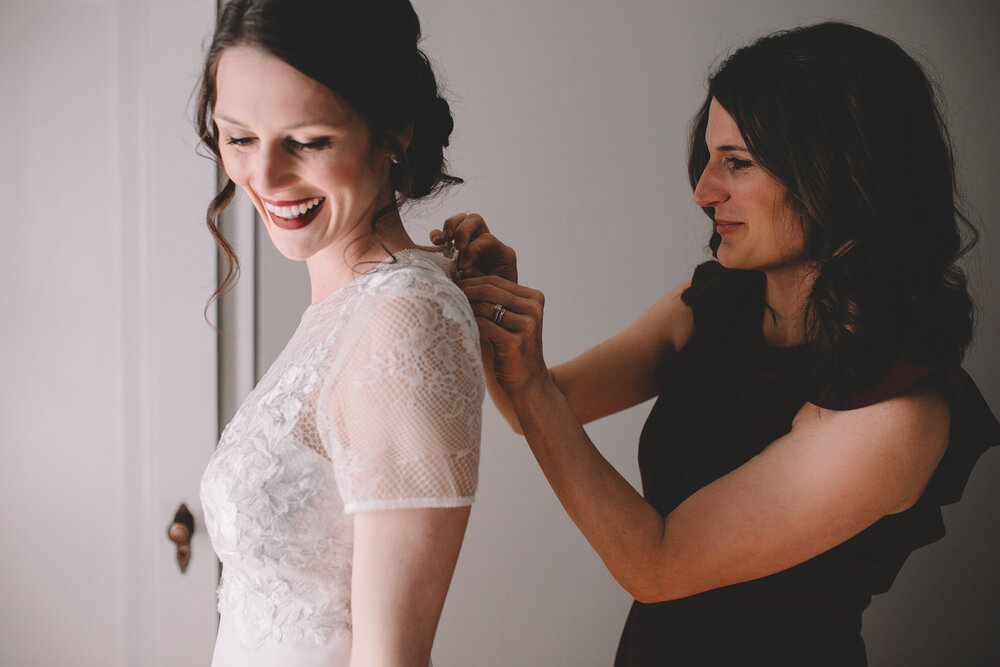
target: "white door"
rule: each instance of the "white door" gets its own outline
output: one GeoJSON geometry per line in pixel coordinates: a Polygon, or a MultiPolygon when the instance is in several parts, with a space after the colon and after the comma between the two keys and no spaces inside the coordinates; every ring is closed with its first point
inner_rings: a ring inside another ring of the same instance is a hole
{"type": "Polygon", "coordinates": [[[200,475],[217,437],[216,336],[201,315],[215,282],[215,251],[203,222],[204,209],[215,188],[215,166],[196,155],[190,108],[203,48],[214,21],[216,0],[1,0],[0,7],[0,301],[0,525],[3,557],[0,569],[0,665],[107,667],[206,665],[210,659],[216,624],[214,596],[218,567],[204,529],[197,492],[200,475]],[[165,531],[180,502],[189,505],[196,520],[190,567],[181,575],[165,531]]]}

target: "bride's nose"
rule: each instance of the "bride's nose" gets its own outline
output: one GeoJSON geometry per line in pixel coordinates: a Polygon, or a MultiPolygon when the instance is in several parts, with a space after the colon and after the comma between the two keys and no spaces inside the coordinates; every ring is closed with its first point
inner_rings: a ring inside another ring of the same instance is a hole
{"type": "Polygon", "coordinates": [[[258,154],[254,170],[255,190],[261,194],[278,194],[282,189],[286,188],[297,179],[293,165],[294,158],[282,144],[270,144],[262,149],[258,154]]]}

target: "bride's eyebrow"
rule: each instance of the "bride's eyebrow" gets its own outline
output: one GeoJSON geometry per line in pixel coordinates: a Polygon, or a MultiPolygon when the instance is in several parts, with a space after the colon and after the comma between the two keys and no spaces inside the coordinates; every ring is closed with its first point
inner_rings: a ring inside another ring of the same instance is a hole
{"type": "Polygon", "coordinates": [[[246,125],[226,115],[218,113],[213,113],[212,116],[214,120],[220,120],[226,123],[243,129],[247,129],[246,125]]]}
{"type": "MultiPolygon", "coordinates": [[[[291,131],[309,127],[318,127],[334,129],[342,129],[346,126],[346,122],[328,119],[317,119],[300,122],[284,128],[284,131],[291,131]]],[[[247,125],[225,114],[216,113],[212,115],[214,119],[223,121],[227,124],[243,129],[249,129],[247,125]]]]}
{"type": "Polygon", "coordinates": [[[323,120],[307,121],[299,123],[286,127],[284,131],[290,131],[310,127],[318,127],[336,129],[342,129],[347,125],[344,123],[325,119],[323,120]]]}

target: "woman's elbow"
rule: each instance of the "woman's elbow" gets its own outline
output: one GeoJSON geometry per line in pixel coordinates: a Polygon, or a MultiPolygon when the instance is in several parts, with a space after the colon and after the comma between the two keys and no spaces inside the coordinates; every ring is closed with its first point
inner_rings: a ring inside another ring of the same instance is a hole
{"type": "Polygon", "coordinates": [[[637,601],[644,604],[652,604],[674,600],[681,597],[668,587],[661,585],[631,586],[626,588],[627,592],[637,601]]]}
{"type": "Polygon", "coordinates": [[[696,591],[691,590],[689,586],[684,586],[681,577],[667,575],[661,572],[655,576],[643,575],[626,578],[619,578],[619,582],[622,586],[636,601],[646,604],[652,604],[674,600],[691,595],[696,591]]]}

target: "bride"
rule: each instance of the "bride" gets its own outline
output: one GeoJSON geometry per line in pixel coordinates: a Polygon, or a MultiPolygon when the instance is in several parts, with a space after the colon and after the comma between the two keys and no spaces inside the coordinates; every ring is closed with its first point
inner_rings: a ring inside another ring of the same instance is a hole
{"type": "Polygon", "coordinates": [[[231,267],[216,295],[235,281],[235,257],[215,222],[239,186],[254,204],[274,245],[286,257],[307,262],[312,300],[289,343],[227,427],[203,477],[201,493],[208,530],[223,565],[214,667],[285,667],[369,665],[426,666],[476,490],[483,380],[475,321],[465,297],[451,279],[452,261],[441,253],[416,247],[402,225],[398,207],[405,199],[419,199],[460,180],[445,173],[443,155],[453,124],[426,57],[418,48],[419,22],[408,0],[233,0],[224,6],[206,60],[197,111],[201,139],[223,166],[229,179],[208,209],[208,224],[231,267]]]}

